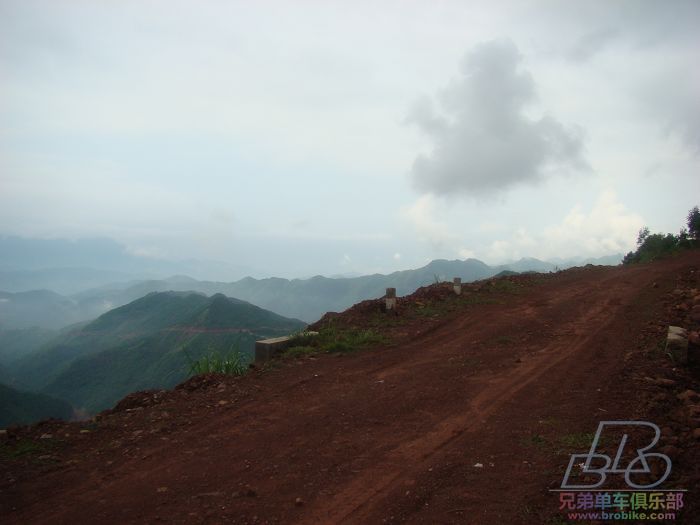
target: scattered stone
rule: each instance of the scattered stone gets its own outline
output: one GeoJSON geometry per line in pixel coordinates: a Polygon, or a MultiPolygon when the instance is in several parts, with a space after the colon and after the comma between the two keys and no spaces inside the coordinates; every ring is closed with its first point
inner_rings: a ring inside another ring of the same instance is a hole
{"type": "Polygon", "coordinates": [[[700,322],[700,304],[695,304],[697,305],[694,305],[690,312],[690,319],[694,322],[700,322]]]}
{"type": "Polygon", "coordinates": [[[677,458],[681,455],[682,451],[681,449],[673,445],[668,445],[661,448],[660,452],[668,456],[672,459],[676,459],[677,458]]]}
{"type": "Polygon", "coordinates": [[[90,432],[90,430],[85,429],[81,429],[80,432],[80,434],[89,434],[90,432]]]}
{"type": "Polygon", "coordinates": [[[45,433],[40,436],[40,439],[52,439],[52,434],[46,433],[45,433]]]}
{"type": "Polygon", "coordinates": [[[473,465],[475,466],[473,467],[478,468],[482,468],[485,466],[481,463],[477,463],[473,465]]]}
{"type": "Polygon", "coordinates": [[[669,426],[664,426],[666,427],[661,428],[661,435],[664,436],[671,436],[675,433],[674,432],[669,426]]]}
{"type": "Polygon", "coordinates": [[[688,402],[687,404],[686,402],[686,407],[692,418],[693,417],[700,417],[700,406],[699,404],[695,404],[688,402]]]}
{"type": "Polygon", "coordinates": [[[660,386],[671,387],[676,385],[676,381],[671,379],[663,378],[657,378],[652,380],[653,383],[660,386]]]}
{"type": "Polygon", "coordinates": [[[7,430],[5,429],[0,429],[0,436],[6,436],[7,434],[7,430]]]}
{"type": "Polygon", "coordinates": [[[690,403],[691,401],[695,401],[700,399],[700,394],[694,390],[688,389],[682,393],[677,395],[677,399],[686,403],[690,403]]]}
{"type": "Polygon", "coordinates": [[[688,336],[688,340],[690,344],[696,345],[700,346],[700,333],[697,331],[691,331],[688,336]]]}
{"type": "Polygon", "coordinates": [[[298,506],[303,506],[304,504],[303,498],[297,497],[295,501],[295,505],[298,506]]]}
{"type": "Polygon", "coordinates": [[[158,487],[157,490],[158,493],[164,493],[168,491],[168,488],[166,487],[158,487]]]}
{"type": "Polygon", "coordinates": [[[220,400],[218,403],[218,405],[223,406],[228,404],[229,402],[226,400],[220,400]]]}

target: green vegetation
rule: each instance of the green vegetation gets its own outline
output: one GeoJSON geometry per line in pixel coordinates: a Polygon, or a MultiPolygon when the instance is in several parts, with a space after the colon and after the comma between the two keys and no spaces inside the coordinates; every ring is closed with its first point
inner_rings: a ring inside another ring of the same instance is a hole
{"type": "Polygon", "coordinates": [[[500,335],[495,338],[495,341],[497,344],[505,346],[513,344],[516,340],[511,336],[504,335],[500,335]]]}
{"type": "Polygon", "coordinates": [[[15,459],[27,457],[31,457],[46,453],[48,448],[46,444],[27,439],[22,439],[13,444],[5,443],[0,443],[0,457],[15,459]]]}
{"type": "MultiPolygon", "coordinates": [[[[580,450],[583,449],[588,449],[591,445],[595,436],[595,433],[571,433],[563,436],[559,439],[560,443],[568,448],[580,450]]],[[[599,442],[602,443],[602,440],[599,442]]]]}
{"type": "Polygon", "coordinates": [[[236,375],[244,375],[248,369],[247,362],[249,362],[236,346],[227,353],[221,353],[213,351],[195,360],[191,358],[187,355],[189,362],[189,375],[197,375],[211,373],[218,373],[236,375]]]}
{"type": "Polygon", "coordinates": [[[636,251],[628,253],[623,259],[623,264],[642,263],[649,262],[672,255],[686,249],[696,248],[700,247],[700,211],[696,205],[688,214],[686,220],[687,228],[683,228],[678,235],[671,234],[651,233],[648,227],[643,227],[638,234],[636,251]]]}
{"type": "Polygon", "coordinates": [[[506,278],[500,278],[498,279],[494,279],[490,281],[492,289],[496,291],[506,293],[513,294],[517,294],[523,292],[523,286],[506,278]]]}
{"type": "Polygon", "coordinates": [[[28,388],[68,401],[75,407],[92,413],[108,408],[130,392],[152,388],[170,388],[187,378],[195,362],[195,370],[237,369],[235,359],[229,359],[232,347],[239,348],[240,364],[245,366],[252,357],[256,340],[284,335],[304,327],[303,322],[283,317],[245,302],[218,294],[211,297],[191,292],[163,292],[149,294],[133,302],[104,314],[93,322],[66,332],[46,346],[14,363],[7,373],[23,379],[28,388]]]}
{"type": "Polygon", "coordinates": [[[39,420],[52,418],[65,419],[70,419],[73,414],[73,408],[64,401],[46,395],[19,391],[5,385],[0,384],[0,428],[4,428],[12,424],[28,424],[39,420]]]}
{"type": "Polygon", "coordinates": [[[687,233],[690,238],[696,240],[700,240],[700,209],[696,206],[689,211],[687,218],[687,233]]]}
{"type": "Polygon", "coordinates": [[[50,455],[62,446],[62,441],[58,439],[42,440],[38,441],[25,438],[21,438],[17,440],[10,440],[0,443],[0,459],[19,460],[42,465],[58,463],[57,457],[50,455]]]}
{"type": "Polygon", "coordinates": [[[415,311],[416,315],[423,317],[437,317],[451,310],[453,306],[449,303],[445,301],[440,302],[435,302],[429,304],[419,305],[415,311]]]}
{"type": "Polygon", "coordinates": [[[304,332],[299,333],[293,336],[289,347],[284,355],[290,357],[298,357],[320,353],[346,353],[362,349],[372,345],[386,343],[386,338],[374,330],[369,329],[361,330],[352,328],[340,329],[330,323],[328,326],[320,329],[318,335],[310,335],[304,332]]]}
{"type": "Polygon", "coordinates": [[[0,329],[0,365],[7,365],[13,363],[51,341],[59,333],[55,331],[34,327],[33,328],[15,329],[0,329]]]}
{"type": "Polygon", "coordinates": [[[319,352],[318,348],[311,346],[296,346],[290,348],[284,352],[284,357],[293,358],[298,358],[315,355],[319,352]]]}
{"type": "Polygon", "coordinates": [[[563,515],[556,514],[552,516],[547,520],[546,524],[549,525],[566,525],[570,523],[563,515]]]}
{"type": "Polygon", "coordinates": [[[542,435],[537,434],[531,436],[524,440],[524,444],[534,446],[538,448],[544,448],[548,445],[547,441],[542,435]]]}

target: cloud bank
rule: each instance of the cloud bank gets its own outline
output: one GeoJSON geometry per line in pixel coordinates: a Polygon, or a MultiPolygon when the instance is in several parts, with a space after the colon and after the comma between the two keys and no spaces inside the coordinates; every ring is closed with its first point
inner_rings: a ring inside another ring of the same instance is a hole
{"type": "Polygon", "coordinates": [[[552,170],[581,170],[587,168],[583,155],[583,139],[580,129],[566,126],[547,114],[539,118],[530,118],[525,112],[536,99],[535,83],[530,73],[521,69],[521,57],[515,45],[509,40],[497,40],[480,44],[463,58],[459,77],[451,82],[438,96],[439,113],[432,99],[424,98],[418,101],[410,111],[407,121],[417,126],[432,140],[434,147],[430,155],[419,155],[414,161],[411,174],[415,186],[419,191],[436,195],[467,194],[475,195],[494,194],[519,184],[536,182],[552,170]]]}

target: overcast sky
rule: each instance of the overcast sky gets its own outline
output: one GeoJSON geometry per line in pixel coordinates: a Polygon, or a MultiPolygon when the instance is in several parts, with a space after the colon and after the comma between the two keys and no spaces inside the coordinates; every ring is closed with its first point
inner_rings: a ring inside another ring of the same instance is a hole
{"type": "Polygon", "coordinates": [[[422,266],[428,259],[476,257],[492,264],[529,256],[541,258],[602,255],[630,250],[640,227],[677,232],[687,211],[700,201],[700,1],[457,1],[309,2],[0,0],[0,234],[45,238],[111,237],[145,257],[196,258],[237,262],[280,276],[387,271],[422,266]]]}

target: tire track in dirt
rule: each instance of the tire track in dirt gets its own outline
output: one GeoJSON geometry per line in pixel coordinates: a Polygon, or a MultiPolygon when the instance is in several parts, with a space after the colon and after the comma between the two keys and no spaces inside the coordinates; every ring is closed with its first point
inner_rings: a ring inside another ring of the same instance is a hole
{"type": "Polygon", "coordinates": [[[382,498],[394,488],[397,479],[409,476],[411,472],[425,471],[425,462],[464,433],[475,432],[488,416],[500,408],[503,403],[558,366],[561,362],[574,356],[606,327],[605,319],[611,317],[610,304],[601,304],[576,321],[576,325],[585,326],[591,323],[599,324],[599,328],[575,343],[557,341],[539,351],[538,355],[506,374],[495,378],[482,380],[483,390],[470,401],[466,411],[441,422],[434,431],[396,447],[380,462],[357,477],[346,489],[318,508],[304,521],[311,523],[342,523],[348,521],[360,523],[365,521],[382,498]],[[410,467],[397,469],[396,465],[410,465],[410,467]]]}

